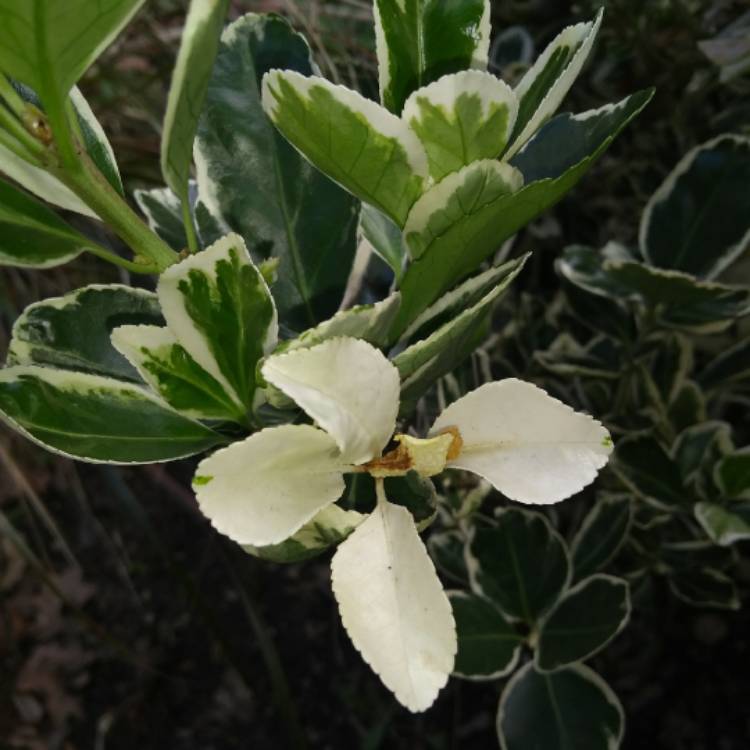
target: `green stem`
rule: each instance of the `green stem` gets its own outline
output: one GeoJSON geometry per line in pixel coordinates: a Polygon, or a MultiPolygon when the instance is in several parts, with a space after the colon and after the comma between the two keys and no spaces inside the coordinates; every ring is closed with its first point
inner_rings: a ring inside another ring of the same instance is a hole
{"type": "Polygon", "coordinates": [[[0,144],[20,158],[34,166],[38,166],[38,162],[35,159],[33,154],[28,151],[18,140],[14,138],[8,133],[0,128],[0,144]]]}
{"type": "Polygon", "coordinates": [[[196,253],[200,249],[191,211],[190,208],[189,195],[181,200],[182,212],[182,216],[187,238],[189,253],[196,253]]]}
{"type": "Polygon", "coordinates": [[[56,176],[75,192],[136,254],[151,259],[157,271],[162,271],[178,260],[178,255],[148,227],[109,183],[84,151],[80,149],[77,169],[73,171],[61,170],[56,176]]]}
{"type": "Polygon", "coordinates": [[[11,150],[26,161],[36,166],[42,166],[46,152],[43,145],[29,133],[25,126],[4,106],[0,103],[0,126],[12,140],[16,142],[17,146],[11,150]]]}
{"type": "Polygon", "coordinates": [[[95,243],[89,242],[85,248],[86,251],[106,261],[124,269],[130,272],[141,274],[159,274],[159,268],[154,264],[143,264],[128,260],[118,255],[95,243]]]}

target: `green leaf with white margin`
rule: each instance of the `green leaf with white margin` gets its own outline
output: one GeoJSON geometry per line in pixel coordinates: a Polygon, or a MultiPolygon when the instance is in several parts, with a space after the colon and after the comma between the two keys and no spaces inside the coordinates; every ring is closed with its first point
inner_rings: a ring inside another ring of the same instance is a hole
{"type": "MultiPolygon", "coordinates": [[[[25,161],[4,147],[0,145],[0,170],[6,174],[27,190],[48,203],[63,209],[72,211],[94,219],[99,217],[76,195],[58,179],[48,172],[25,161]]],[[[114,153],[106,135],[87,102],[76,86],[70,92],[70,100],[77,118],[83,140],[83,144],[89,156],[109,183],[119,194],[125,196],[114,153]]],[[[44,109],[37,95],[30,87],[14,82],[14,87],[22,99],[44,109]]]]}
{"type": "Polygon", "coordinates": [[[578,116],[562,115],[545,125],[512,163],[524,176],[525,186],[514,193],[498,193],[497,188],[487,191],[476,185],[478,190],[464,212],[456,204],[462,190],[459,186],[454,194],[444,195],[440,183],[425,195],[439,189],[440,198],[429,212],[437,218],[442,210],[460,219],[423,249],[406,271],[400,285],[404,301],[392,333],[396,339],[420,313],[464,277],[470,274],[509,237],[559,200],[572,189],[625,126],[646,106],[654,92],[650,90],[638,93],[620,102],[578,116]]]}
{"type": "Polygon", "coordinates": [[[468,70],[444,76],[436,81],[412,93],[406,102],[401,117],[419,137],[427,153],[430,175],[436,181],[476,161],[497,158],[505,149],[516,118],[518,103],[512,90],[505,82],[484,71],[468,70]]]}
{"type": "Polygon", "coordinates": [[[599,494],[593,506],[577,531],[570,545],[570,551],[573,563],[575,580],[580,580],[586,576],[601,570],[615,557],[628,537],[633,517],[633,509],[629,495],[612,494],[604,495],[599,494]]]}
{"type": "MultiPolygon", "coordinates": [[[[149,227],[171,247],[178,252],[187,247],[187,238],[182,216],[180,201],[171,189],[166,187],[147,190],[134,190],[135,201],[147,220],[149,227]]],[[[195,183],[191,183],[189,190],[194,190],[195,183]]]]}
{"type": "Polygon", "coordinates": [[[223,437],[197,422],[179,414],[142,388],[134,384],[95,375],[33,366],[16,366],[0,370],[0,415],[14,428],[36,443],[54,452],[88,462],[125,464],[150,463],[174,460],[202,452],[225,441],[223,437]]]}
{"type": "Polygon", "coordinates": [[[726,574],[714,569],[704,567],[702,568],[690,568],[672,572],[669,577],[669,586],[676,597],[692,606],[734,610],[739,610],[741,604],[735,584],[726,574]]]}
{"type": "Polygon", "coordinates": [[[111,344],[110,337],[113,330],[122,325],[160,325],[164,322],[156,295],[148,291],[118,284],[108,285],[90,285],[56,298],[49,298],[28,306],[14,324],[8,352],[8,363],[13,365],[32,364],[91,373],[124,380],[139,381],[138,373],[111,344]]]}
{"type": "Polygon", "coordinates": [[[725,497],[733,499],[750,499],[750,447],[746,447],[724,457],[716,466],[714,470],[714,479],[717,486],[725,497]]]}
{"type": "Polygon", "coordinates": [[[63,99],[100,53],[105,49],[141,6],[145,0],[103,0],[93,3],[88,0],[31,0],[20,4],[15,0],[0,0],[0,15],[4,19],[0,33],[0,70],[36,90],[48,107],[50,98],[63,99]]]}
{"type": "Polygon", "coordinates": [[[628,623],[631,610],[629,586],[625,580],[604,574],[597,574],[583,580],[565,593],[541,623],[535,657],[535,667],[542,672],[554,671],[578,661],[586,660],[605,647],[628,623]]]}
{"type": "Polygon", "coordinates": [[[524,266],[531,254],[527,254],[486,270],[467,280],[445,294],[416,318],[402,335],[399,343],[411,343],[428,338],[432,334],[478,303],[491,291],[506,282],[510,283],[524,266]]]}
{"type": "Polygon", "coordinates": [[[491,602],[477,595],[461,591],[449,591],[448,595],[452,605],[456,626],[458,649],[453,675],[473,680],[493,680],[505,676],[514,670],[520,655],[523,638],[491,602]]]}
{"type": "Polygon", "coordinates": [[[8,183],[0,180],[0,265],[4,265],[34,268],[50,268],[67,262],[75,258],[86,249],[88,242],[87,238],[77,232],[46,206],[8,183]]]}
{"type": "Polygon", "coordinates": [[[724,506],[715,503],[705,502],[698,502],[694,507],[694,514],[696,519],[714,543],[723,546],[729,546],[739,541],[750,539],[750,503],[737,502],[728,504],[724,506]]]}
{"type": "Polygon", "coordinates": [[[476,528],[466,551],[466,559],[474,592],[488,599],[498,606],[505,616],[513,620],[520,620],[530,625],[534,624],[544,612],[551,607],[568,585],[570,578],[570,563],[567,549],[561,537],[542,515],[509,507],[498,512],[496,527],[476,528]]]}
{"type": "Polygon", "coordinates": [[[277,315],[274,301],[261,274],[251,260],[241,237],[231,233],[210,247],[168,268],[160,277],[157,290],[160,304],[168,326],[180,344],[196,362],[220,384],[236,403],[246,410],[252,409],[257,386],[256,364],[276,346],[278,331],[277,315]]]}
{"type": "Polygon", "coordinates": [[[504,158],[511,159],[558,109],[570,88],[580,73],[590,53],[599,30],[603,14],[601,9],[593,22],[580,23],[566,28],[551,42],[518,84],[514,92],[519,102],[518,112],[512,137],[512,143],[504,158]]]}
{"type": "MultiPolygon", "coordinates": [[[[495,286],[473,305],[451,318],[426,338],[415,343],[403,350],[392,360],[401,378],[401,415],[408,413],[423,394],[437,379],[454,369],[480,343],[471,334],[481,329],[482,323],[488,319],[494,305],[523,267],[528,255],[506,264],[504,275],[492,274],[491,278],[495,286]]],[[[456,303],[456,298],[447,295],[436,306],[441,308],[433,312],[437,317],[446,307],[456,303]]],[[[417,321],[420,328],[430,319],[435,319],[428,311],[417,321]]],[[[481,287],[490,279],[483,279],[481,287]]],[[[467,299],[462,293],[459,298],[467,299]]]]}
{"type": "Polygon", "coordinates": [[[213,420],[231,420],[244,423],[246,416],[218,381],[201,367],[178,342],[168,328],[142,325],[127,325],[116,328],[112,334],[112,344],[137,370],[145,382],[173,408],[191,418],[213,420]]]}
{"type": "Polygon", "coordinates": [[[585,414],[575,411],[533,384],[511,378],[485,384],[458,399],[445,409],[432,426],[430,436],[436,435],[450,428],[457,428],[462,438],[462,446],[458,455],[448,461],[447,467],[466,470],[480,475],[511,500],[531,504],[548,504],[558,502],[580,491],[595,479],[598,471],[605,465],[612,450],[612,441],[607,430],[597,421],[585,414]]]}
{"type": "Polygon", "coordinates": [[[722,135],[688,152],[652,197],[643,213],[640,230],[641,251],[648,262],[660,268],[682,271],[703,278],[714,278],[743,252],[750,242],[747,216],[750,206],[747,184],[750,180],[750,138],[733,135],[722,135]]]}
{"type": "Polygon", "coordinates": [[[193,145],[198,125],[198,121],[208,87],[228,6],[228,0],[192,0],[185,23],[168,99],[161,145],[161,167],[166,183],[184,204],[188,202],[188,186],[193,153],[193,145]]]}
{"type": "Polygon", "coordinates": [[[262,374],[265,379],[295,401],[309,416],[335,439],[344,460],[352,464],[361,464],[379,456],[391,438],[395,429],[399,398],[399,372],[381,352],[362,340],[342,337],[328,340],[316,346],[270,356],[262,365],[262,374]]]}
{"type": "Polygon", "coordinates": [[[283,135],[319,169],[363,201],[386,213],[401,228],[412,206],[424,189],[428,173],[427,157],[420,141],[406,123],[377,104],[354,91],[331,83],[322,77],[301,75],[293,71],[272,70],[263,78],[263,104],[265,111],[283,135]]]}
{"type": "Polygon", "coordinates": [[[456,530],[449,530],[428,535],[427,544],[430,555],[440,573],[458,583],[464,585],[468,583],[469,578],[464,557],[464,539],[462,533],[456,530]]]}
{"type": "Polygon", "coordinates": [[[390,112],[400,114],[408,97],[413,91],[433,82],[444,75],[471,68],[483,70],[487,67],[491,26],[490,0],[376,0],[374,5],[376,44],[381,102],[390,112]]]}
{"type": "Polygon", "coordinates": [[[288,539],[278,544],[263,547],[243,546],[246,552],[261,559],[279,563],[293,563],[316,557],[329,548],[342,542],[366,519],[365,515],[352,510],[345,510],[334,503],[318,512],[314,518],[288,539]]]}
{"type": "Polygon", "coordinates": [[[518,192],[523,185],[523,176],[518,170],[507,164],[491,159],[485,159],[471,164],[447,176],[421,196],[412,207],[403,230],[403,237],[411,260],[417,260],[455,226],[463,226],[470,218],[478,205],[485,205],[500,198],[518,192]]]}
{"type": "Polygon", "coordinates": [[[550,674],[542,674],[536,671],[531,661],[515,674],[507,684],[501,697],[497,717],[497,731],[502,750],[529,750],[533,748],[549,750],[615,750],[620,747],[625,727],[625,715],[618,698],[602,678],[591,669],[579,663],[550,674]]]}
{"type": "Polygon", "coordinates": [[[402,233],[399,227],[388,217],[373,206],[366,204],[362,204],[360,215],[360,231],[362,235],[370,244],[374,252],[393,270],[396,281],[398,283],[405,269],[407,253],[403,243],[402,233]]]}
{"type": "Polygon", "coordinates": [[[211,215],[222,225],[242,235],[256,262],[273,257],[279,260],[278,279],[272,288],[284,324],[301,331],[331,316],[339,308],[356,252],[357,200],[316,169],[291,146],[266,117],[261,104],[261,81],[266,71],[275,68],[292,69],[305,74],[314,72],[308,43],[280,16],[247,14],[228,26],[224,31],[199,126],[195,149],[195,159],[199,196],[196,218],[204,244],[208,238],[201,224],[204,215],[211,215]]]}
{"type": "Polygon", "coordinates": [[[343,624],[355,647],[401,704],[413,712],[424,711],[433,703],[453,668],[457,647],[455,625],[450,604],[409,512],[380,498],[374,511],[338,548],[331,562],[332,586],[343,624]]]}
{"type": "Polygon", "coordinates": [[[380,302],[356,306],[336,313],[333,317],[306,331],[296,338],[282,343],[280,347],[281,351],[290,351],[300,348],[313,346],[331,338],[346,337],[361,339],[377,347],[384,346],[388,339],[388,332],[400,305],[400,293],[395,292],[380,302]]]}
{"type": "Polygon", "coordinates": [[[335,441],[325,432],[309,425],[284,425],[265,429],[214,453],[199,464],[193,479],[193,487],[201,510],[217,530],[240,544],[260,547],[282,543],[297,532],[321,511],[341,497],[345,488],[343,473],[347,467],[339,454],[335,441]]]}
{"type": "Polygon", "coordinates": [[[617,299],[632,299],[654,308],[657,319],[665,327],[680,329],[698,333],[712,333],[724,330],[738,317],[750,314],[750,293],[747,289],[700,281],[693,276],[682,272],[653,268],[645,264],[607,254],[606,249],[602,252],[580,246],[567,247],[557,267],[569,281],[593,293],[617,299]]]}
{"type": "Polygon", "coordinates": [[[728,423],[715,420],[708,420],[687,428],[680,433],[672,447],[672,455],[680,470],[684,485],[696,489],[699,495],[708,496],[714,494],[713,479],[713,472],[716,464],[734,449],[732,438],[732,428],[728,423]]]}
{"type": "Polygon", "coordinates": [[[672,458],[653,437],[642,435],[626,436],[618,442],[612,467],[627,486],[653,505],[660,509],[676,508],[688,504],[689,494],[684,486],[679,468],[672,458]]]}
{"type": "Polygon", "coordinates": [[[733,346],[723,351],[711,359],[697,375],[698,382],[707,389],[717,389],[735,384],[744,384],[750,380],[750,336],[743,339],[733,346]]]}

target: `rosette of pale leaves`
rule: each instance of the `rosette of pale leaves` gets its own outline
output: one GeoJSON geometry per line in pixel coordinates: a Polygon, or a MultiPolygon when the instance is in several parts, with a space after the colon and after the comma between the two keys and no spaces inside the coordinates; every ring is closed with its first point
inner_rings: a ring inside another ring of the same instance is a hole
{"type": "Polygon", "coordinates": [[[396,429],[400,387],[398,371],[382,353],[364,341],[343,337],[269,357],[261,370],[264,379],[296,402],[315,424],[268,427],[202,460],[193,482],[200,507],[217,529],[239,543],[253,547],[280,544],[322,514],[330,520],[333,507],[349,536],[338,547],[332,562],[332,581],[343,622],[356,647],[401,703],[414,712],[429,708],[452,670],[457,643],[451,607],[407,509],[388,501],[382,479],[414,472],[427,479],[451,467],[481,475],[512,500],[535,504],[556,503],[588,485],[606,461],[612,447],[607,431],[591,417],[577,413],[533,385],[512,379],[485,384],[451,404],[436,420],[425,439],[396,433],[396,447],[383,454],[396,429]],[[368,517],[333,505],[345,491],[344,474],[366,472],[376,479],[378,503],[368,517]]]}

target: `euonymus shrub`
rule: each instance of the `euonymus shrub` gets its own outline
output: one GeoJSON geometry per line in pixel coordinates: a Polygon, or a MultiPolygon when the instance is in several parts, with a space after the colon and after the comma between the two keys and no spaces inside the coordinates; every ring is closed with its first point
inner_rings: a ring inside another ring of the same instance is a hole
{"type": "Polygon", "coordinates": [[[332,581],[344,625],[358,649],[400,702],[415,712],[429,707],[453,670],[469,673],[477,656],[467,624],[486,617],[508,643],[484,665],[501,674],[517,659],[516,621],[532,624],[537,656],[512,682],[500,713],[503,733],[521,743],[518,720],[554,685],[569,704],[590,704],[591,737],[615,739],[622,733],[619,706],[598,678],[575,663],[601,646],[602,638],[572,643],[565,625],[594,599],[606,638],[618,631],[627,610],[627,589],[619,580],[593,575],[573,584],[568,550],[541,516],[508,510],[485,529],[472,530],[468,563],[476,594],[448,599],[419,534],[436,515],[435,479],[454,469],[480,476],[511,500],[532,504],[557,503],[588,485],[606,462],[613,445],[603,425],[516,377],[483,384],[449,404],[418,436],[410,429],[419,400],[482,342],[492,307],[525,264],[525,257],[497,266],[492,260],[501,243],[566,194],[652,96],[649,91],[580,115],[554,115],[590,53],[602,18],[569,27],[555,38],[514,89],[487,72],[490,2],[420,3],[380,0],[374,4],[381,101],[377,103],[319,77],[306,42],[278,16],[246,15],[222,30],[227,1],[196,0],[191,4],[167,106],[161,155],[166,187],[136,195],[146,224],[126,202],[113,151],[75,83],[143,2],[139,0],[0,2],[0,166],[11,182],[0,183],[0,258],[7,264],[43,269],[89,251],[134,273],[158,274],[155,293],[122,285],[95,285],[30,306],[15,323],[6,368],[0,371],[0,410],[7,423],[47,449],[85,461],[130,464],[172,460],[212,451],[199,465],[193,483],[200,507],[217,529],[255,555],[290,563],[334,546],[332,581]],[[395,274],[394,292],[378,303],[339,310],[360,234],[367,238],[395,274]],[[73,211],[108,226],[135,254],[129,260],[70,226],[54,208],[73,211]],[[530,575],[533,597],[507,576],[517,545],[543,569],[530,575]]]}

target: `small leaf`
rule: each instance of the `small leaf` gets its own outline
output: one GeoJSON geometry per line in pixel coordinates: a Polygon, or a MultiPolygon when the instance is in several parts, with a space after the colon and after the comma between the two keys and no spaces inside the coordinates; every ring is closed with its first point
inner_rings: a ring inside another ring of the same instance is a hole
{"type": "Polygon", "coordinates": [[[481,71],[469,70],[444,76],[431,84],[414,91],[406,102],[401,116],[420,138],[428,157],[430,176],[436,181],[476,161],[497,158],[504,150],[516,118],[518,106],[515,95],[508,85],[491,74],[481,71]]]}
{"type": "Polygon", "coordinates": [[[736,384],[741,384],[750,379],[750,336],[743,339],[733,346],[723,351],[713,358],[697,375],[698,382],[708,389],[715,389],[736,384]]]}
{"type": "Polygon", "coordinates": [[[403,226],[410,209],[423,190],[428,173],[427,158],[421,143],[407,124],[375,103],[350,89],[332,84],[323,78],[315,76],[307,77],[295,72],[274,70],[263,78],[263,104],[265,111],[283,135],[319,169],[359,198],[384,212],[399,226],[403,226]]]}
{"type": "Polygon", "coordinates": [[[606,646],[627,624],[631,609],[629,589],[627,581],[607,575],[597,574],[583,580],[564,594],[541,624],[534,666],[540,671],[553,671],[578,661],[586,660],[606,646]]]}
{"type": "Polygon", "coordinates": [[[207,234],[205,216],[242,235],[255,260],[278,258],[278,279],[272,289],[284,323],[295,330],[303,330],[331,316],[339,309],[356,251],[357,201],[312,166],[290,146],[262,111],[261,84],[264,73],[274,68],[290,69],[311,75],[314,66],[308,44],[281,16],[248,14],[229,25],[223,33],[201,117],[195,148],[196,173],[199,190],[196,218],[203,243],[215,238],[207,234]]]}
{"type": "Polygon", "coordinates": [[[401,336],[400,343],[408,342],[413,343],[427,338],[460,315],[477,304],[489,293],[500,286],[506,286],[506,280],[510,283],[524,266],[529,256],[528,254],[521,257],[491,268],[467,280],[445,294],[436,302],[419,315],[401,336]]]}
{"type": "Polygon", "coordinates": [[[688,428],[680,433],[672,448],[672,455],[680,470],[685,486],[693,487],[700,495],[713,494],[712,479],[714,467],[721,458],[732,451],[734,447],[731,436],[731,427],[727,422],[711,421],[703,422],[688,428]]]}
{"type": "Polygon", "coordinates": [[[525,622],[530,625],[536,622],[541,614],[551,607],[568,584],[570,577],[570,565],[567,550],[562,539],[542,515],[515,509],[504,509],[498,515],[496,528],[477,528],[467,550],[467,561],[473,591],[495,603],[507,617],[525,622]]]}
{"type": "Polygon", "coordinates": [[[632,504],[628,495],[598,495],[594,504],[576,533],[570,547],[576,580],[604,569],[609,562],[613,560],[628,537],[633,515],[632,504]]]}
{"type": "MultiPolygon", "coordinates": [[[[146,190],[135,190],[134,196],[138,206],[147,219],[149,227],[165,241],[170,247],[179,252],[187,247],[187,238],[182,216],[182,211],[180,201],[171,189],[165,187],[146,190]]],[[[192,183],[191,190],[195,190],[195,183],[192,183]]]]}
{"type": "Polygon", "coordinates": [[[739,541],[750,539],[750,503],[734,503],[724,506],[708,502],[698,502],[693,509],[696,518],[713,542],[721,546],[729,546],[739,541]]]}
{"type": "Polygon", "coordinates": [[[18,366],[0,370],[0,412],[11,426],[35,442],[51,451],[89,462],[131,464],[174,460],[202,452],[224,441],[221,436],[200,424],[173,411],[145,390],[133,384],[96,375],[32,366],[18,366]]]}
{"type": "Polygon", "coordinates": [[[670,574],[669,585],[673,593],[681,600],[693,606],[700,607],[708,607],[721,609],[738,610],[741,606],[735,584],[730,578],[723,573],[710,568],[697,568],[691,567],[684,570],[680,570],[670,574]]]}
{"type": "Polygon", "coordinates": [[[679,468],[668,454],[654,438],[647,436],[629,436],[618,441],[613,467],[625,483],[645,499],[662,509],[684,506],[689,502],[689,494],[683,484],[679,468]]]}
{"type": "Polygon", "coordinates": [[[331,563],[332,585],[345,629],[365,660],[404,706],[413,712],[424,711],[432,704],[452,671],[457,648],[455,626],[450,604],[408,511],[404,508],[380,501],[374,512],[338,548],[331,563]]]}
{"type": "Polygon", "coordinates": [[[678,270],[709,279],[714,278],[746,249],[750,238],[747,222],[750,200],[746,187],[750,178],[750,138],[731,135],[723,135],[694,149],[685,156],[650,200],[643,215],[640,231],[641,250],[648,262],[660,268],[678,270]]]}
{"type": "Polygon", "coordinates": [[[568,91],[580,73],[591,51],[601,24],[603,12],[601,10],[593,22],[581,23],[565,28],[547,47],[514,89],[519,102],[519,109],[512,137],[512,143],[505,158],[511,158],[558,109],[568,91]]]}
{"type": "Polygon", "coordinates": [[[714,478],[718,488],[727,498],[750,499],[750,448],[744,448],[724,457],[716,466],[714,472],[714,478]]]}
{"type": "Polygon", "coordinates": [[[396,292],[385,299],[373,304],[359,305],[337,313],[333,317],[306,331],[296,338],[283,343],[280,348],[283,351],[290,351],[304,347],[310,347],[335,337],[347,337],[361,339],[377,347],[387,344],[387,334],[400,305],[400,294],[396,292]]]}
{"type": "Polygon", "coordinates": [[[515,629],[492,603],[476,595],[461,591],[453,591],[448,593],[456,623],[458,650],[454,671],[455,675],[474,680],[488,680],[503,677],[514,669],[520,655],[522,638],[515,629]]]}
{"type": "Polygon", "coordinates": [[[387,216],[376,208],[367,204],[362,204],[360,216],[360,228],[363,236],[370,244],[377,255],[386,262],[394,273],[396,281],[399,281],[403,273],[407,255],[403,240],[402,233],[398,226],[387,216]]]}
{"type": "Polygon", "coordinates": [[[161,275],[158,286],[159,301],[168,325],[178,342],[202,368],[218,381],[235,402],[246,410],[251,410],[257,386],[256,365],[261,358],[276,346],[278,329],[276,308],[265,281],[251,259],[240,236],[230,234],[210,247],[170,267],[161,275]]]}
{"type": "Polygon", "coordinates": [[[8,355],[9,364],[33,364],[86,372],[126,380],[136,381],[140,380],[137,372],[111,344],[110,337],[113,330],[120,325],[159,325],[164,323],[156,295],[148,291],[122,285],[89,285],[60,297],[47,299],[33,304],[26,308],[14,324],[8,355]]]}
{"type": "Polygon", "coordinates": [[[404,275],[400,287],[404,300],[393,333],[398,337],[420,313],[464,277],[470,274],[508,238],[545,210],[553,205],[572,189],[623,128],[646,106],[654,92],[643,91],[615,104],[575,117],[564,115],[553,120],[538,133],[512,164],[523,173],[525,185],[519,192],[500,195],[484,192],[485,200],[477,201],[463,217],[423,249],[418,259],[411,264],[404,275]],[[569,143],[582,144],[571,151],[569,143]]]}
{"type": "Polygon", "coordinates": [[[454,530],[436,533],[432,533],[427,540],[427,546],[431,557],[440,573],[456,582],[464,585],[468,583],[469,577],[464,556],[464,538],[460,532],[454,530]]]}
{"type": "Polygon", "coordinates": [[[300,562],[317,556],[326,550],[347,538],[367,516],[352,510],[345,510],[334,504],[318,512],[317,515],[287,540],[275,545],[256,547],[246,545],[242,548],[250,554],[261,559],[279,563],[291,563],[300,562]]]}
{"type": "Polygon", "coordinates": [[[89,243],[88,239],[77,232],[47,207],[6,182],[0,181],[0,265],[5,265],[35,268],[50,268],[67,262],[75,258],[84,251],[89,243]]]}
{"type": "MultiPolygon", "coordinates": [[[[401,415],[408,414],[416,402],[435,381],[452,370],[476,348],[480,342],[473,334],[482,330],[482,323],[489,318],[493,306],[521,270],[528,256],[517,260],[506,265],[506,275],[492,274],[492,281],[496,284],[478,302],[446,322],[428,337],[411,345],[392,359],[393,363],[398,369],[401,380],[401,415]]],[[[426,321],[426,317],[421,317],[420,328],[426,321]]],[[[452,300],[448,297],[443,302],[449,305],[452,300]]]]}
{"type": "Polygon", "coordinates": [[[434,81],[446,74],[462,71],[468,68],[486,69],[490,39],[491,8],[489,0],[463,0],[459,2],[408,0],[376,0],[374,4],[376,41],[381,99],[384,106],[393,113],[400,114],[408,97],[413,91],[434,81]]]}
{"type": "Polygon", "coordinates": [[[220,383],[201,367],[177,341],[168,328],[140,325],[127,325],[116,328],[112,335],[112,344],[137,369],[143,380],[171,406],[187,416],[197,419],[228,419],[243,423],[246,415],[236,404],[220,383]]]}
{"type": "Polygon", "coordinates": [[[199,117],[208,86],[228,5],[228,0],[192,0],[186,20],[169,94],[162,138],[161,153],[162,172],[166,182],[183,203],[188,203],[188,188],[194,143],[199,117]]]}
{"type": "Polygon", "coordinates": [[[528,750],[535,748],[550,750],[615,750],[620,746],[624,732],[625,718],[621,704],[609,686],[592,670],[580,663],[551,674],[539,674],[530,662],[514,675],[507,684],[501,697],[497,718],[497,730],[502,750],[528,750]]]}

